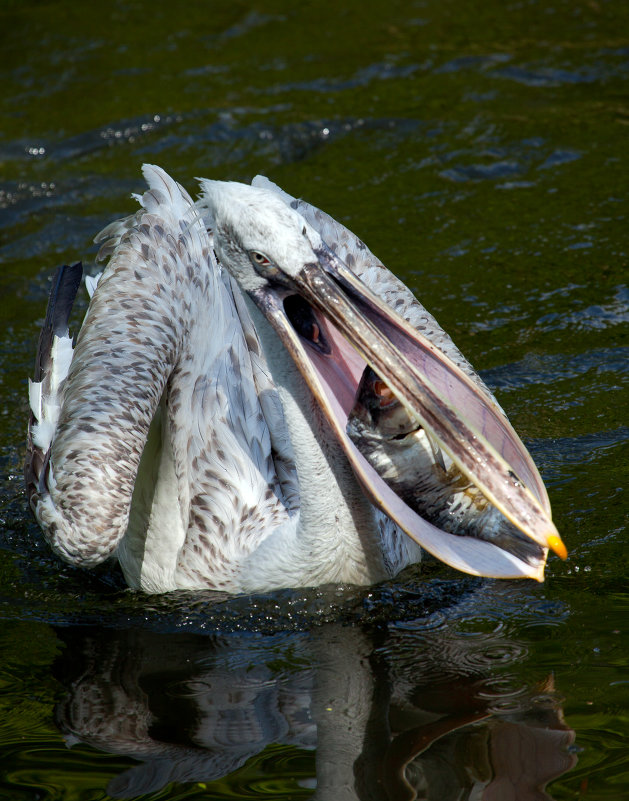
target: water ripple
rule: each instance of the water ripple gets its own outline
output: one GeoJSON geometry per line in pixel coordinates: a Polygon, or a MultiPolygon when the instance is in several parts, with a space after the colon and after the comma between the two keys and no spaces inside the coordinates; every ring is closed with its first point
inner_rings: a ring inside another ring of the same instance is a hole
{"type": "Polygon", "coordinates": [[[600,379],[608,373],[618,376],[620,381],[624,375],[629,376],[629,347],[625,346],[596,349],[577,354],[547,354],[528,353],[520,361],[502,365],[482,371],[482,377],[493,389],[503,391],[518,390],[526,386],[546,386],[564,380],[574,380],[587,374],[591,371],[600,379]]]}
{"type": "Polygon", "coordinates": [[[613,326],[629,323],[629,287],[621,285],[615,288],[615,297],[607,303],[595,304],[569,312],[564,311],[558,312],[551,312],[539,318],[536,323],[536,328],[544,332],[566,329],[573,329],[579,331],[601,330],[613,326]]]}
{"type": "Polygon", "coordinates": [[[584,68],[580,70],[570,70],[553,67],[531,67],[511,65],[494,70],[492,74],[498,77],[508,79],[532,87],[556,87],[568,84],[591,83],[601,78],[597,71],[584,68]]]}

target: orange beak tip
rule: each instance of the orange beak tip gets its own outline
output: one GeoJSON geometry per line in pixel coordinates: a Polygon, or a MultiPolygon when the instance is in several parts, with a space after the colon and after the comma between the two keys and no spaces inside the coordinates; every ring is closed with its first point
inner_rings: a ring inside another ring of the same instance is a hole
{"type": "Polygon", "coordinates": [[[558,535],[550,535],[547,541],[548,547],[563,560],[567,558],[568,553],[566,547],[561,539],[558,535]]]}

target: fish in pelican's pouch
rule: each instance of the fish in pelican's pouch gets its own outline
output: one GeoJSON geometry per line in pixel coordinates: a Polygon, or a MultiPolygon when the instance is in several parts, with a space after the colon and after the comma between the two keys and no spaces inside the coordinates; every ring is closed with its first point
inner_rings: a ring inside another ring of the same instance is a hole
{"type": "Polygon", "coordinates": [[[490,503],[481,492],[458,468],[417,420],[413,418],[373,369],[367,365],[360,382],[354,405],[348,416],[347,431],[349,437],[370,465],[393,491],[413,510],[430,523],[453,535],[473,537],[493,544],[526,562],[533,562],[543,558],[543,548],[523,534],[490,503]]]}

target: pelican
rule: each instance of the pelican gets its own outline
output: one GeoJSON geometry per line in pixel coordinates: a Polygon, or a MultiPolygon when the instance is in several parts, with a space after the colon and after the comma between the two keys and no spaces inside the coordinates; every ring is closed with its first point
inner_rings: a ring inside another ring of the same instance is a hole
{"type": "Polygon", "coordinates": [[[159,167],[143,166],[148,189],[139,197],[140,211],[105,228],[95,240],[101,244],[99,259],[110,259],[100,277],[85,279],[92,299],[74,346],[67,325],[82,272],[80,264],[61,268],[56,275],[39,344],[34,380],[29,383],[30,416],[25,474],[31,508],[52,550],[69,563],[88,568],[117,557],[129,587],[149,592],[209,588],[238,594],[338,582],[368,585],[388,578],[421,558],[422,548],[459,570],[478,575],[542,579],[549,547],[565,558],[565,548],[551,519],[548,496],[534,463],[492,395],[437,322],[356,236],[323,212],[292,197],[261,176],[250,185],[201,179],[198,202],[159,167]],[[392,397],[427,438],[434,463],[451,464],[532,548],[522,552],[461,532],[453,534],[423,519],[370,465],[347,435],[347,420],[367,365],[375,371],[392,397]]]}

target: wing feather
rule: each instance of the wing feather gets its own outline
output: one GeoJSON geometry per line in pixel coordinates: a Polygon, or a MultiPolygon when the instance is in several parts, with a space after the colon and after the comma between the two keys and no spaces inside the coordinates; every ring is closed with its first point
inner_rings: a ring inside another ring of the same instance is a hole
{"type": "MultiPolygon", "coordinates": [[[[160,591],[178,586],[233,588],[239,563],[287,514],[287,494],[277,473],[266,414],[273,405],[262,408],[257,393],[265,372],[251,323],[245,334],[240,316],[246,312],[237,288],[220,271],[213,254],[211,238],[187,193],[161,169],[147,165],[143,171],[149,187],[140,199],[141,211],[106,227],[95,240],[101,243],[100,256],[111,257],[99,281],[87,283],[93,296],[73,353],[54,341],[48,349],[65,371],[57,381],[58,422],[47,454],[38,453],[38,470],[31,469],[32,506],[50,544],[63,558],[75,564],[92,567],[114,553],[124,538],[132,585],[160,591]],[[150,430],[155,430],[162,456],[138,473],[150,430]],[[154,503],[169,506],[168,524],[177,530],[161,530],[154,503]],[[155,480],[150,489],[135,487],[140,474],[155,480]],[[144,550],[153,552],[154,565],[142,563],[144,550]],[[49,483],[38,482],[46,458],[49,483]],[[131,516],[133,497],[142,508],[131,516]],[[139,544],[129,545],[130,536],[140,537],[139,544]],[[142,538],[155,540],[145,549],[142,538]]],[[[29,391],[31,405],[39,414],[45,393],[36,381],[29,391]]],[[[290,475],[290,455],[286,447],[281,467],[290,475]]],[[[64,308],[57,291],[57,308],[64,308]]]]}

